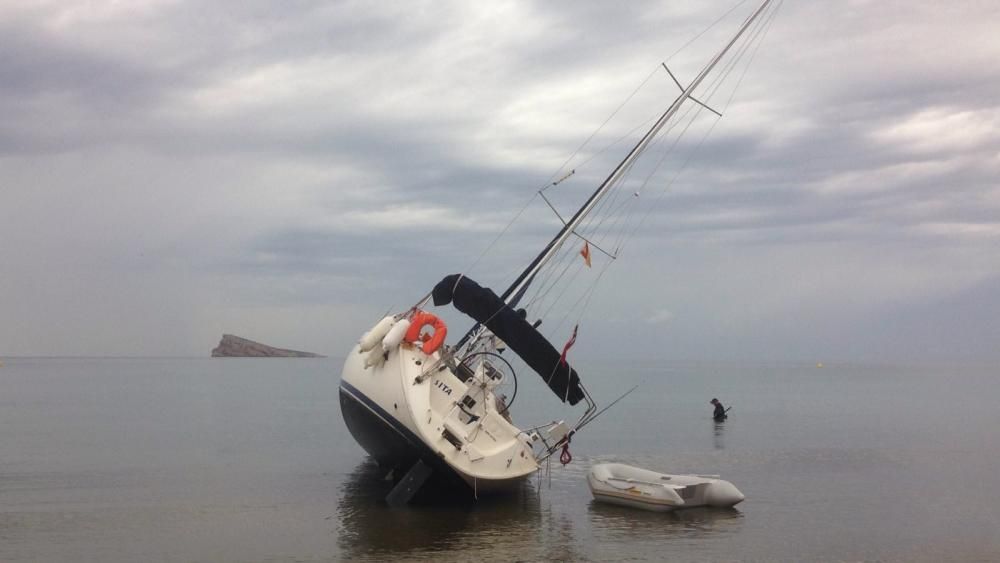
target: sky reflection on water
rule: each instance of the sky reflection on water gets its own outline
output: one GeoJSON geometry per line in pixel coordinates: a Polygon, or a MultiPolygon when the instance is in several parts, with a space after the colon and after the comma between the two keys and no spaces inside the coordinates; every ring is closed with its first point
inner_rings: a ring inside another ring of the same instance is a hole
{"type": "MultiPolygon", "coordinates": [[[[392,510],[383,501],[391,486],[346,431],[339,413],[337,359],[263,361],[63,359],[6,360],[0,381],[0,560],[5,561],[425,561],[898,560],[1000,560],[1000,482],[994,478],[1000,468],[999,413],[990,406],[1000,384],[990,371],[945,372],[828,365],[823,370],[801,365],[635,366],[612,377],[593,369],[591,390],[600,400],[642,381],[643,387],[573,440],[573,462],[532,477],[514,495],[470,501],[447,498],[392,510]],[[668,473],[718,473],[748,496],[736,509],[649,513],[594,503],[584,479],[590,465],[617,461],[668,473]],[[724,425],[714,425],[706,399],[715,396],[736,407],[724,425]]],[[[550,412],[551,395],[526,391],[539,382],[528,379],[514,419],[528,421],[550,412]]]]}

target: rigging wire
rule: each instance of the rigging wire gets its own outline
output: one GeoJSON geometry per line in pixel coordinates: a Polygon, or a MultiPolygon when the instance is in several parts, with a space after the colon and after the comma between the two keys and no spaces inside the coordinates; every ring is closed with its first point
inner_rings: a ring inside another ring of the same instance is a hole
{"type": "Polygon", "coordinates": [[[472,271],[506,234],[510,229],[531,206],[533,202],[538,196],[538,192],[535,192],[515,215],[477,257],[473,260],[471,264],[461,271],[463,273],[472,271]]]}
{"type": "MultiPolygon", "coordinates": [[[[687,48],[726,18],[734,11],[744,4],[748,0],[741,0],[704,29],[682,45],[665,59],[661,65],[657,65],[650,73],[602,123],[566,160],[553,174],[550,179],[539,191],[544,191],[562,182],[569,174],[561,177],[558,181],[554,181],[562,171],[567,169],[569,164],[604,128],[661,69],[665,69],[665,63],[687,48]]],[[[574,167],[573,171],[584,166],[601,154],[628,138],[641,128],[655,120],[660,113],[656,113],[645,121],[638,124],[632,129],[617,139],[595,153],[574,167]]]]}
{"type": "MultiPolygon", "coordinates": [[[[627,219],[632,217],[635,206],[630,206],[627,214],[620,212],[632,200],[628,199],[616,206],[634,169],[630,166],[610,191],[614,196],[605,199],[596,206],[593,213],[579,226],[580,236],[590,238],[585,233],[600,230],[611,217],[611,226],[620,224],[624,226],[618,233],[615,248],[615,254],[624,247],[625,241],[635,235],[640,225],[646,221],[651,213],[651,207],[646,207],[646,212],[635,227],[629,231],[625,227],[630,223],[627,219]],[[603,214],[609,207],[612,212],[603,214]]],[[[751,62],[777,12],[777,5],[756,27],[712,81],[707,86],[706,102],[713,97],[753,45],[752,54],[725,105],[727,110],[749,68],[751,62]]],[[[545,280],[549,283],[540,284],[534,297],[528,302],[532,305],[542,305],[575,262],[577,273],[583,266],[576,258],[573,248],[564,246],[546,269],[550,269],[550,274],[545,280]],[[559,270],[558,274],[553,278],[551,273],[559,270]]],[[[672,153],[702,111],[701,106],[691,105],[671,127],[688,120],[677,137],[664,151],[653,168],[641,183],[638,192],[643,191],[655,176],[667,157],[672,153]]],[[[558,332],[572,312],[576,312],[578,321],[588,307],[595,289],[611,262],[606,260],[604,265],[584,292],[556,325],[554,332],[558,332]]],[[[682,166],[682,171],[720,120],[715,119],[682,166]]],[[[680,169],[666,184],[656,200],[662,199],[679,174],[680,169]]],[[[545,309],[545,313],[550,314],[564,295],[557,295],[545,309]]],[[[668,129],[664,135],[658,138],[652,148],[666,145],[666,139],[672,131],[668,129]]],[[[610,235],[606,233],[594,238],[595,244],[602,243],[610,235]]],[[[612,227],[609,232],[618,230],[612,227]]]]}
{"type": "Polygon", "coordinates": [[[745,4],[747,0],[741,0],[707,27],[684,44],[665,59],[664,62],[668,61],[685,49],[722,21],[730,15],[734,11],[744,4],[745,4]]]}
{"type": "MultiPolygon", "coordinates": [[[[610,197],[603,200],[597,205],[592,213],[581,225],[580,231],[594,231],[600,228],[609,217],[613,217],[615,213],[602,215],[602,211],[613,204],[623,192],[621,188],[626,183],[635,163],[630,163],[622,177],[617,180],[614,186],[609,191],[610,197]]],[[[562,248],[560,256],[553,260],[553,264],[567,260],[572,260],[563,268],[562,273],[548,288],[543,287],[540,291],[546,294],[552,290],[564,276],[567,267],[572,264],[578,264],[577,271],[582,269],[578,260],[575,259],[575,253],[571,253],[572,249],[562,248]]],[[[668,133],[688,116],[696,106],[689,106],[677,121],[673,123],[666,129],[668,133]]],[[[653,147],[663,143],[664,137],[658,137],[651,146],[653,147]]],[[[598,240],[603,243],[608,234],[603,234],[598,240]]],[[[555,302],[549,307],[547,312],[554,308],[555,302]]]]}
{"type": "MultiPolygon", "coordinates": [[[[642,193],[658,174],[667,157],[673,153],[703,109],[692,103],[642,151],[663,152],[643,179],[633,178],[637,162],[629,162],[625,169],[602,198],[573,232],[596,245],[603,245],[609,238],[615,242],[611,257],[617,257],[627,241],[635,236],[652,212],[652,206],[640,206],[635,198],[628,195],[642,193]],[[645,209],[638,222],[631,223],[637,209],[645,209]],[[666,142],[679,126],[680,132],[671,143],[666,142]],[[625,189],[639,183],[638,190],[625,189]]],[[[535,274],[536,278],[524,299],[525,307],[549,316],[569,293],[569,289],[555,290],[567,276],[572,280],[578,278],[583,265],[573,244],[566,245],[564,240],[555,251],[550,261],[535,274]]],[[[741,45],[702,90],[708,93],[703,98],[706,103],[716,94],[752,44],[756,43],[749,61],[725,105],[726,110],[732,101],[777,11],[775,6],[765,19],[767,25],[758,22],[741,45]]],[[[570,178],[573,174],[560,175],[651,79],[660,69],[659,64],[622,103],[584,142],[551,177],[560,179],[539,189],[468,269],[473,269],[522,216],[542,192],[570,178]]],[[[589,307],[595,290],[613,260],[605,259],[596,276],[585,276],[590,280],[551,332],[556,334],[574,312],[578,322],[589,307]]],[[[680,167],[663,187],[655,202],[663,197],[718,123],[716,118],[680,167]]],[[[644,124],[649,124],[647,120],[574,167],[574,172],[635,133],[644,124]]],[[[671,59],[746,2],[742,0],[666,59],[671,59]]]]}
{"type": "MultiPolygon", "coordinates": [[[[757,47],[762,43],[756,40],[761,37],[761,30],[765,28],[763,22],[755,32],[751,32],[751,38],[744,43],[736,56],[732,57],[728,64],[709,86],[709,91],[707,99],[711,99],[742,58],[750,46],[756,43],[757,47]]],[[[667,156],[671,154],[679,141],[686,133],[703,108],[699,107],[696,113],[669,149],[663,153],[658,161],[642,183],[639,191],[644,191],[662,165],[667,156]]],[[[749,61],[725,106],[728,110],[728,108],[739,86],[749,67],[749,61]]],[[[617,248],[624,244],[626,237],[624,228],[620,235],[617,248]]],[[[776,9],[767,18],[768,22],[773,21],[776,9]]],[[[632,213],[631,208],[627,217],[631,217],[632,213]]],[[[673,183],[674,178],[669,182],[667,187],[673,183]]],[[[627,224],[628,220],[623,222],[627,224]]]]}
{"type": "MultiPolygon", "coordinates": [[[[624,241],[629,238],[626,228],[636,206],[630,206],[627,214],[619,212],[631,201],[627,198],[620,203],[625,186],[629,185],[632,172],[636,163],[632,161],[608,191],[609,197],[603,198],[574,232],[586,240],[592,238],[585,233],[599,231],[610,218],[611,227],[598,238],[593,238],[595,244],[603,244],[611,232],[616,232],[613,258],[624,246],[624,241]],[[612,213],[604,214],[605,210],[610,208],[612,213]]],[[[569,271],[575,257],[572,246],[561,244],[536,287],[534,294],[528,301],[526,307],[539,308],[569,271]]],[[[700,108],[692,110],[690,106],[681,117],[671,124],[652,144],[650,150],[663,145],[674,127],[691,115],[680,134],[662,155],[634,194],[638,196],[646,187],[701,112],[700,108]]],[[[615,111],[580,147],[552,177],[557,176],[568,164],[623,108],[661,67],[656,67],[615,111]]],[[[667,58],[668,61],[723,20],[747,0],[742,0],[667,58]]],[[[582,167],[601,154],[630,136],[643,125],[641,124],[576,166],[573,170],[582,167]]],[[[570,310],[576,309],[582,299],[586,298],[588,305],[596,283],[592,283],[570,310]]],[[[560,302],[560,294],[544,308],[544,313],[548,313],[560,302]]],[[[732,68],[731,64],[728,71],[724,70],[716,80],[716,84],[722,84],[732,68]]],[[[539,193],[561,182],[561,180],[541,188],[539,193]]],[[[606,270],[605,266],[596,277],[595,282],[601,278],[606,270]]],[[[731,60],[739,61],[746,48],[731,60]]],[[[716,91],[709,86],[710,93],[706,100],[716,91]]],[[[577,261],[576,273],[582,268],[577,261]]],[[[560,321],[558,328],[565,321],[560,321]]],[[[750,39],[746,44],[754,42],[750,39]]]]}
{"type": "MultiPolygon", "coordinates": [[[[632,193],[638,197],[645,189],[651,175],[655,173],[662,164],[667,156],[673,152],[688,130],[700,114],[702,110],[701,106],[691,105],[681,115],[674,124],[675,127],[687,120],[686,124],[674,140],[664,151],[657,163],[644,182],[632,193]]],[[[606,236],[610,236],[619,223],[623,223],[622,230],[630,217],[634,208],[638,207],[633,198],[624,201],[607,216],[614,218],[606,236]],[[628,215],[619,212],[630,203],[628,215]]],[[[651,152],[655,151],[659,146],[665,145],[669,136],[664,136],[657,139],[651,147],[651,152]]],[[[620,234],[615,239],[614,246],[620,249],[625,239],[620,234]]],[[[604,217],[594,228],[600,228],[608,217],[604,217]]]]}
{"type": "MultiPolygon", "coordinates": [[[[565,325],[568,318],[571,312],[577,311],[577,323],[582,317],[584,312],[589,306],[590,301],[596,289],[611,263],[611,261],[605,261],[597,276],[591,282],[583,292],[556,325],[555,332],[565,325]],[[583,308],[579,307],[581,302],[584,302],[583,308]]],[[[583,266],[572,254],[563,256],[563,260],[568,260],[564,268],[563,274],[569,266],[576,264],[576,272],[581,271],[583,266]]],[[[558,295],[545,312],[550,313],[555,307],[566,292],[558,295]]],[[[601,220],[594,228],[597,229],[610,217],[615,216],[614,211],[612,214],[604,216],[601,220]]],[[[622,191],[617,183],[614,189],[616,194],[620,194],[622,191]]],[[[557,284],[553,284],[546,292],[551,292],[557,284]]],[[[602,241],[609,235],[606,232],[600,239],[602,241]]],[[[691,108],[687,108],[686,113],[690,113],[691,108]]],[[[593,218],[588,218],[589,223],[593,221],[593,218]]],[[[655,141],[660,143],[662,138],[655,141]]],[[[596,218],[597,212],[592,217],[596,218]]],[[[622,216],[619,212],[618,217],[622,216]]],[[[560,275],[560,279],[564,276],[560,275]]],[[[687,116],[682,116],[682,119],[687,116]]]]}
{"type": "MultiPolygon", "coordinates": [[[[544,191],[558,184],[563,180],[554,181],[562,171],[566,170],[569,164],[604,128],[632,99],[664,66],[658,65],[647,76],[606,119],[566,160],[552,175],[549,180],[539,191],[544,191]]],[[[741,0],[710,24],[664,59],[664,64],[688,47],[716,26],[748,0],[741,0]]],[[[612,147],[630,137],[641,128],[655,120],[659,116],[658,112],[642,123],[637,124],[634,128],[581,162],[575,166],[573,170],[583,167],[594,159],[607,151],[612,147]]]]}
{"type": "MultiPolygon", "coordinates": [[[[761,28],[764,30],[762,34],[759,33],[753,37],[760,36],[757,44],[743,72],[725,104],[723,113],[725,113],[735,96],[736,91],[744,78],[754,57],[776,16],[778,8],[783,4],[783,0],[780,0],[765,18],[766,22],[766,27],[761,28]]],[[[665,196],[669,188],[680,174],[687,166],[694,155],[701,147],[713,131],[720,120],[716,118],[711,126],[702,136],[695,148],[689,156],[682,164],[672,177],[667,186],[661,191],[656,200],[657,203],[665,196]]],[[[655,205],[651,205],[646,209],[646,213],[640,218],[628,236],[630,238],[636,234],[641,227],[648,219],[655,205]]]]}
{"type": "MultiPolygon", "coordinates": [[[[568,166],[571,161],[579,154],[628,103],[646,84],[657,72],[655,68],[626,98],[605,120],[566,160],[553,174],[548,183],[538,191],[544,191],[560,182],[553,182],[568,166]]],[[[586,159],[582,164],[574,167],[574,170],[589,162],[593,157],[586,159]]],[[[600,154],[610,147],[607,147],[596,154],[600,154]]]]}

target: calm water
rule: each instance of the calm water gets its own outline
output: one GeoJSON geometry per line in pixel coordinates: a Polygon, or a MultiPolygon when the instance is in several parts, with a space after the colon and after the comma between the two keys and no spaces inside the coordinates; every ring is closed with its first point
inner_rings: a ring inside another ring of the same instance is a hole
{"type": "MultiPolygon", "coordinates": [[[[484,561],[923,560],[1000,561],[1000,385],[995,370],[848,366],[699,364],[579,365],[594,396],[605,404],[636,382],[642,386],[580,434],[573,444],[574,462],[535,479],[515,495],[467,506],[453,503],[391,510],[380,503],[389,486],[344,429],[337,396],[339,359],[9,359],[0,368],[0,561],[484,561]],[[736,510],[695,510],[668,515],[637,512],[593,503],[583,477],[590,463],[613,460],[669,472],[718,473],[735,483],[748,497],[736,510]],[[729,422],[715,426],[708,401],[714,395],[733,407],[729,422]]],[[[541,423],[576,412],[562,409],[534,377],[525,372],[513,411],[519,422],[541,423]]]]}

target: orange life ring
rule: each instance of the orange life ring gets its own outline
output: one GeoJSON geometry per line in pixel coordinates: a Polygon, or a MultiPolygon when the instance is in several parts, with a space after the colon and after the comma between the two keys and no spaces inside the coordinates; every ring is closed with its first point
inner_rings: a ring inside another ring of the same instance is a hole
{"type": "Polygon", "coordinates": [[[417,342],[418,340],[422,342],[422,349],[424,353],[430,355],[439,349],[444,342],[447,334],[447,328],[444,322],[434,315],[424,311],[417,311],[413,318],[404,338],[405,341],[413,343],[417,342]],[[421,336],[421,329],[426,326],[431,326],[435,330],[432,337],[421,336]]]}

